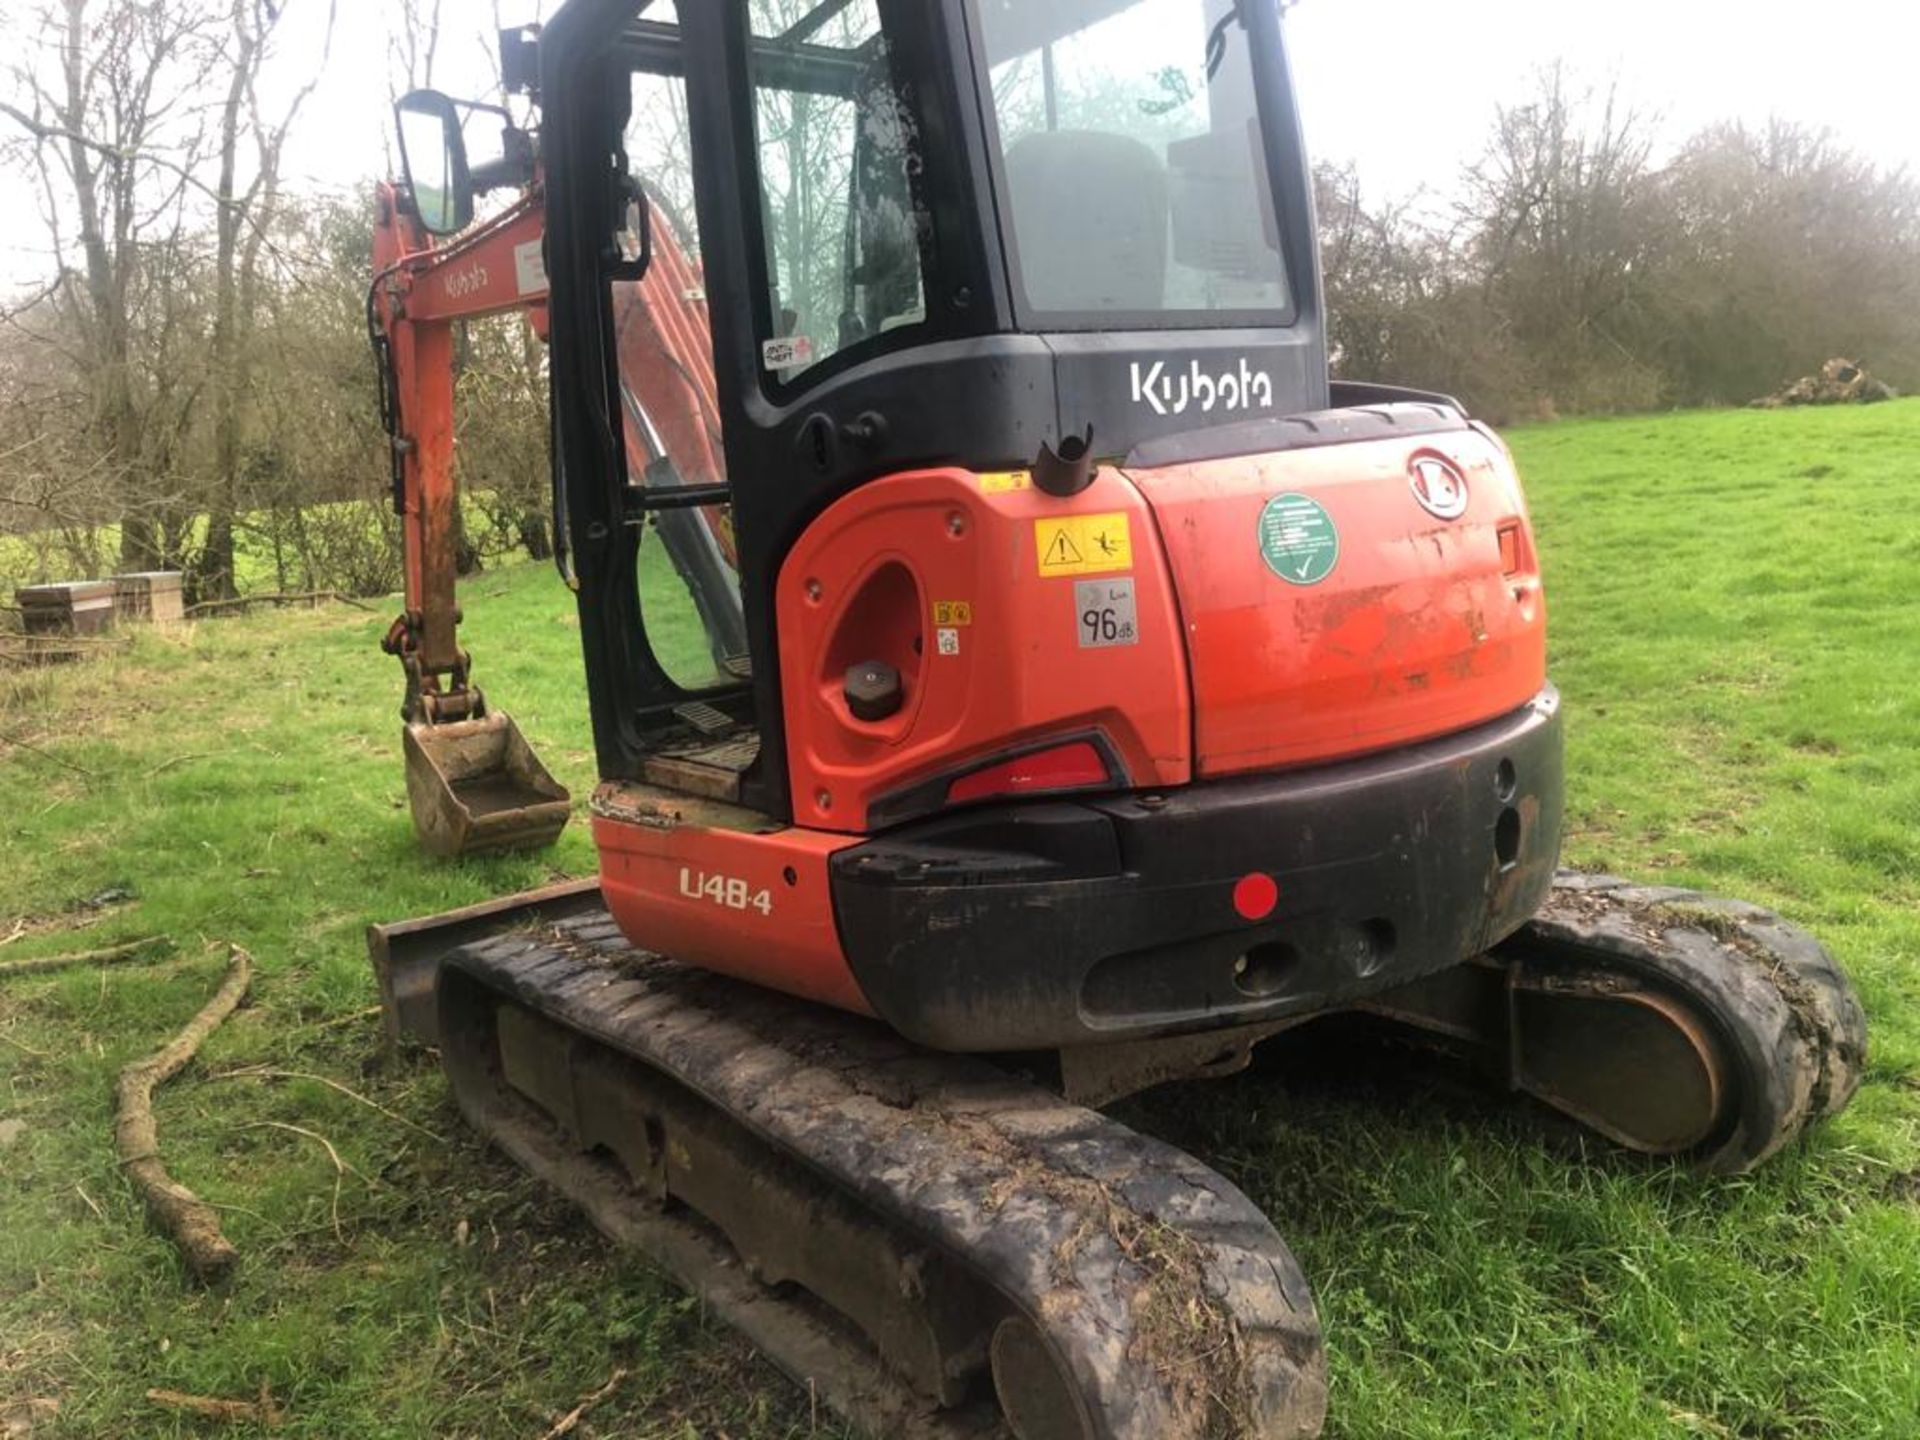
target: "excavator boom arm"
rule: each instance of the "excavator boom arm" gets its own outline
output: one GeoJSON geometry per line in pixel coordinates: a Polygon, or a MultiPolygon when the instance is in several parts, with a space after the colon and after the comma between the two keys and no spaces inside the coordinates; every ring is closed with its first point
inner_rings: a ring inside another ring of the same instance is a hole
{"type": "Polygon", "coordinates": [[[469,685],[469,660],[456,641],[458,497],[454,466],[454,326],[457,321],[524,309],[537,332],[544,333],[546,278],[539,258],[543,219],[537,190],[452,245],[434,246],[391,184],[379,189],[373,257],[376,274],[369,299],[370,327],[382,374],[383,406],[393,454],[394,505],[403,525],[405,611],[389,633],[387,649],[399,655],[408,671],[407,721],[463,719],[480,714],[484,706],[469,685]]]}

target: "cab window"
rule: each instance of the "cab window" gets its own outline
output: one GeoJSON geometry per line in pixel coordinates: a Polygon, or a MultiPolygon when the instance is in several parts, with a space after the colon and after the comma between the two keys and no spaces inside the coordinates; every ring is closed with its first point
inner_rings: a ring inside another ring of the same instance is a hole
{"type": "Polygon", "coordinates": [[[1248,0],[976,0],[976,15],[990,84],[997,167],[1011,232],[1005,239],[1027,311],[1053,322],[1099,326],[1122,318],[1147,324],[1271,323],[1289,318],[1290,308],[1243,15],[1248,0]]]}
{"type": "Polygon", "coordinates": [[[753,39],[750,51],[759,199],[766,254],[767,305],[760,339],[762,372],[775,387],[790,384],[842,351],[926,321],[924,259],[931,237],[931,222],[917,198],[920,151],[914,111],[895,83],[887,31],[875,0],[745,0],[753,39]]]}

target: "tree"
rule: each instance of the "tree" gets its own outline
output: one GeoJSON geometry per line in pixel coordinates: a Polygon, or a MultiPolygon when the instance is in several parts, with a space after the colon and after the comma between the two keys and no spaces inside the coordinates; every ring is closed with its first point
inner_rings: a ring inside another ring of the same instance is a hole
{"type": "Polygon", "coordinates": [[[46,223],[61,265],[50,295],[78,352],[69,357],[86,388],[88,437],[117,477],[120,493],[120,560],[126,569],[157,568],[175,558],[166,528],[175,508],[161,463],[170,447],[153,426],[137,352],[135,306],[142,290],[176,269],[202,139],[189,102],[205,72],[209,16],[187,0],[132,5],[76,0],[51,0],[30,14],[14,75],[24,106],[0,102],[0,112],[23,132],[26,162],[39,179],[46,223]],[[82,267],[75,273],[65,259],[77,251],[82,267]]]}
{"type": "Polygon", "coordinates": [[[1541,74],[1536,96],[1521,105],[1500,108],[1485,157],[1470,170],[1463,216],[1470,232],[1467,254],[1481,287],[1542,395],[1583,408],[1613,409],[1645,406],[1659,399],[1660,378],[1651,342],[1660,325],[1645,281],[1660,257],[1666,226],[1650,164],[1651,137],[1641,116],[1621,103],[1616,91],[1574,93],[1560,65],[1541,74]]]}
{"type": "Polygon", "coordinates": [[[1906,388],[1920,382],[1920,329],[1912,319],[1920,305],[1920,185],[1902,171],[1884,172],[1839,146],[1827,134],[1776,121],[1759,130],[1721,124],[1696,135],[1680,152],[1662,179],[1674,226],[1663,297],[1674,326],[1666,361],[1676,402],[1737,403],[1771,391],[1781,382],[1811,372],[1834,354],[1871,361],[1876,371],[1906,388]]]}
{"type": "MultiPolygon", "coordinates": [[[[242,404],[252,374],[251,330],[259,296],[260,266],[279,192],[279,163],[289,131],[318,78],[318,67],[272,123],[262,117],[258,83],[261,67],[287,0],[230,0],[232,31],[222,50],[228,82],[220,115],[215,223],[215,308],[212,338],[214,418],[214,477],[206,503],[207,533],[190,573],[188,586],[198,599],[236,595],[234,529],[244,500],[241,469],[242,404]],[[254,151],[252,174],[243,187],[239,180],[239,154],[243,137],[250,140],[254,151]]],[[[331,47],[335,0],[330,0],[321,63],[331,47]]]]}

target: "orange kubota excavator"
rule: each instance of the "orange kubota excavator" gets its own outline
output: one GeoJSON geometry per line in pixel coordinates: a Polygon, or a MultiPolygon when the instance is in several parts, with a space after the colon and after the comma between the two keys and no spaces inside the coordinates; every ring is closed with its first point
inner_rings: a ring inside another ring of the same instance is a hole
{"type": "Polygon", "coordinates": [[[1243,1070],[1253,1049],[1341,1011],[1421,1039],[1626,1147],[1729,1173],[1754,1165],[1850,1098],[1865,1054],[1864,1019],[1846,981],[1818,943],[1757,906],[1555,871],[1562,817],[1561,702],[1547,679],[1540,569],[1518,478],[1498,437],[1443,396],[1329,380],[1312,208],[1277,0],[679,0],[568,0],[542,32],[504,37],[506,79],[538,102],[538,133],[508,128],[505,160],[470,169],[455,102],[417,93],[398,109],[408,183],[382,191],[373,314],[408,545],[407,610],[389,640],[405,664],[414,818],[437,850],[550,837],[566,802],[500,713],[485,711],[453,634],[450,326],[455,317],[525,305],[549,337],[556,538],[578,601],[600,782],[591,800],[599,879],[371,931],[392,1032],[436,1043],[463,1113],[622,1240],[641,1246],[854,1424],[879,1435],[1085,1440],[1318,1433],[1327,1401],[1324,1356],[1309,1286],[1271,1224],[1229,1180],[1096,1108],[1149,1085],[1243,1070]],[[685,583],[680,612],[639,580],[652,533],[685,583]],[[689,614],[706,634],[698,685],[673,640],[689,614]],[[522,198],[476,226],[473,194],[505,183],[522,198]]]}

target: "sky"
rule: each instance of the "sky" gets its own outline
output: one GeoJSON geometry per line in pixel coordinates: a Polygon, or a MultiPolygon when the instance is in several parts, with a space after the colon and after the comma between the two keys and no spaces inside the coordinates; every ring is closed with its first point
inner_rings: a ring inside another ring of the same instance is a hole
{"type": "Polygon", "coordinates": [[[1920,44],[1920,9],[1907,0],[1856,0],[1843,6],[1760,0],[1301,0],[1289,18],[1290,44],[1309,150],[1319,158],[1354,160],[1367,193],[1400,199],[1424,187],[1443,192],[1480,152],[1498,105],[1524,98],[1540,68],[1562,58],[1584,84],[1601,90],[1617,80],[1621,94],[1652,120],[1669,146],[1720,118],[1764,123],[1770,115],[1832,130],[1839,140],[1882,164],[1920,170],[1920,121],[1915,114],[1914,51],[1920,44]]]}
{"type": "MultiPolygon", "coordinates": [[[[1465,166],[1478,156],[1497,106],[1524,98],[1538,69],[1562,58],[1579,84],[1602,87],[1612,83],[1674,143],[1717,118],[1763,123],[1771,114],[1823,128],[1882,164],[1920,168],[1920,122],[1913,114],[1912,56],[1920,31],[1912,0],[1855,0],[1843,7],[1764,0],[1298,0],[1287,24],[1309,150],[1318,158],[1354,162],[1366,194],[1376,200],[1404,198],[1422,190],[1442,202],[1465,166]]],[[[340,0],[332,47],[285,158],[288,183],[345,192],[388,163],[388,103],[393,84],[386,32],[394,8],[381,0],[340,0]]],[[[444,34],[433,79],[439,88],[471,96],[491,95],[495,69],[489,40],[496,0],[443,0],[444,34]]],[[[33,192],[11,175],[1,175],[0,234],[0,284],[20,285],[47,272],[44,243],[32,222],[33,192]]],[[[320,65],[322,0],[289,0],[267,89],[289,95],[320,65]]],[[[534,18],[540,0],[497,0],[499,14],[508,23],[534,18]]],[[[30,0],[0,0],[0,28],[26,10],[30,0]]]]}

